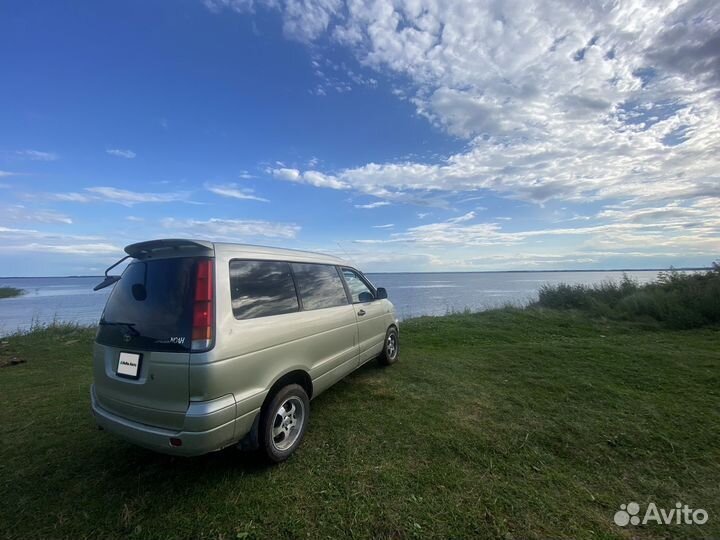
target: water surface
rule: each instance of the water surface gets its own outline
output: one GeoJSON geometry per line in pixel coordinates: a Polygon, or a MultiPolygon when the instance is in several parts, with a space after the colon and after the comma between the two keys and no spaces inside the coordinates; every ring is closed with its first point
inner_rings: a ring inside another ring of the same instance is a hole
{"type": "MultiPolygon", "coordinates": [[[[520,305],[536,300],[539,287],[545,283],[597,283],[607,280],[620,280],[623,272],[508,272],[486,273],[399,273],[367,274],[376,286],[386,287],[401,319],[424,315],[443,315],[450,312],[468,309],[475,311],[499,307],[509,303],[520,305]]],[[[101,281],[100,277],[43,277],[37,278],[0,278],[0,285],[24,289],[27,293],[17,298],[0,299],[0,335],[28,329],[34,324],[47,324],[55,320],[94,325],[99,318],[111,288],[94,293],[92,287],[101,281]]],[[[657,279],[658,271],[626,271],[628,276],[642,283],[657,279]]]]}

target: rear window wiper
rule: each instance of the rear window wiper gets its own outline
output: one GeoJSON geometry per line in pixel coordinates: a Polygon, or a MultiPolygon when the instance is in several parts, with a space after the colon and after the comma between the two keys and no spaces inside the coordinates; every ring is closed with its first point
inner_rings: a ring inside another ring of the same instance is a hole
{"type": "Polygon", "coordinates": [[[99,325],[104,326],[124,326],[128,328],[132,336],[139,336],[140,332],[137,330],[135,328],[136,323],[120,322],[100,320],[99,325]]]}

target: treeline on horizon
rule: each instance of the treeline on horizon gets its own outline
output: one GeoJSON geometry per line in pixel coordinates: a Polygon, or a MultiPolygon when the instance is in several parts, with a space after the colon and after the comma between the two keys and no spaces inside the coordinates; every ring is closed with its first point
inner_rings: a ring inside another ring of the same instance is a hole
{"type": "Polygon", "coordinates": [[[686,274],[673,269],[660,273],[656,281],[645,284],[640,284],[626,275],[619,281],[606,281],[599,284],[572,284],[542,285],[536,306],[561,310],[574,309],[587,312],[597,316],[613,319],[646,322],[655,322],[667,328],[680,329],[698,328],[720,323],[720,262],[715,262],[707,272],[686,274]]]}

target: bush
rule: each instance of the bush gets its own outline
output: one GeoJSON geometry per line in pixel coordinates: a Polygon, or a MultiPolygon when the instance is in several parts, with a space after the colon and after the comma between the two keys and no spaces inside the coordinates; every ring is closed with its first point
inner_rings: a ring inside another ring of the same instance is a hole
{"type": "Polygon", "coordinates": [[[24,290],[16,288],[10,287],[0,287],[0,298],[11,298],[19,296],[24,294],[24,290]]]}
{"type": "Polygon", "coordinates": [[[544,307],[558,309],[598,309],[607,306],[613,307],[625,297],[639,289],[638,283],[624,274],[621,282],[606,281],[593,285],[575,284],[543,285],[540,290],[538,304],[544,307]]]}
{"type": "Polygon", "coordinates": [[[720,323],[720,264],[714,263],[711,269],[705,273],[686,274],[672,270],[660,274],[657,281],[642,285],[624,275],[620,282],[605,282],[594,285],[545,285],[541,288],[536,305],[554,309],[575,309],[589,312],[604,317],[628,320],[654,320],[668,327],[681,329],[694,328],[720,323]]]}

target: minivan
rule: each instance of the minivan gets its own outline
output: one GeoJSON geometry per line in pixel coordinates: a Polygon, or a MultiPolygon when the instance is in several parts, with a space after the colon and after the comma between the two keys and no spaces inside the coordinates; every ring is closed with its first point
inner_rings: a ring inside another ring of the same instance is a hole
{"type": "Polygon", "coordinates": [[[377,358],[384,366],[397,362],[399,350],[399,323],[384,288],[376,288],[358,269],[340,259],[320,253],[197,240],[165,239],[131,244],[124,249],[128,255],[106,270],[106,279],[94,289],[113,285],[98,326],[93,352],[94,378],[91,388],[91,408],[99,427],[137,445],[161,452],[185,456],[201,455],[237,444],[240,448],[259,449],[273,462],[285,461],[301,443],[308,425],[310,400],[371,359],[377,358]],[[121,276],[108,275],[109,270],[130,258],[121,276]]]}

